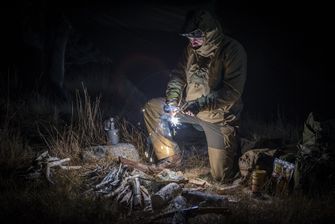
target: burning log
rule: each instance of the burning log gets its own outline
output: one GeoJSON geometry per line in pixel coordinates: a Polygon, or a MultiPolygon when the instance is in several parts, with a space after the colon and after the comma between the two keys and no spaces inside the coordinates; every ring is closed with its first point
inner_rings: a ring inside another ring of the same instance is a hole
{"type": "Polygon", "coordinates": [[[158,192],[151,196],[152,206],[154,210],[157,209],[159,209],[168,204],[168,202],[182,192],[182,190],[181,186],[175,183],[171,183],[167,185],[160,190],[158,192]]]}

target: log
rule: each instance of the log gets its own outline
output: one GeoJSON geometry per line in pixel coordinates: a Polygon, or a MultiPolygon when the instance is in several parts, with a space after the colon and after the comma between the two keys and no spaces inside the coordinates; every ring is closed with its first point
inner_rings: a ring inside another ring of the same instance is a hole
{"type": "Polygon", "coordinates": [[[165,186],[156,193],[151,196],[152,206],[154,210],[157,209],[159,209],[168,204],[168,202],[182,192],[182,190],[181,186],[176,183],[171,183],[165,186]]]}
{"type": "Polygon", "coordinates": [[[189,201],[192,203],[197,203],[204,202],[218,204],[222,205],[228,202],[228,199],[222,195],[214,194],[206,192],[195,191],[183,190],[182,192],[182,196],[183,196],[189,201]]]}
{"type": "Polygon", "coordinates": [[[120,201],[120,205],[124,207],[128,207],[129,206],[130,208],[130,203],[133,196],[133,191],[132,193],[131,189],[128,188],[125,194],[121,200],[120,201]]]}
{"type": "Polygon", "coordinates": [[[140,185],[139,178],[137,177],[135,178],[131,181],[133,194],[133,202],[134,208],[142,207],[143,203],[142,202],[142,198],[140,185]]]}
{"type": "Polygon", "coordinates": [[[178,196],[174,198],[170,204],[170,210],[177,209],[183,209],[187,207],[187,202],[186,198],[180,195],[178,195],[178,196]]]}

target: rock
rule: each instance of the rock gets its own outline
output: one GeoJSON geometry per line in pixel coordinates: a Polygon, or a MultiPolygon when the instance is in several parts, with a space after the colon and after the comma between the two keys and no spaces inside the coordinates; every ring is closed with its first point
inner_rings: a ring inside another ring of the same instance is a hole
{"type": "Polygon", "coordinates": [[[103,145],[95,146],[84,149],[82,156],[84,161],[93,160],[99,160],[105,158],[115,158],[122,157],[131,160],[139,162],[140,160],[139,154],[137,150],[134,146],[134,145],[127,143],[119,143],[115,145],[103,145]]]}
{"type": "Polygon", "coordinates": [[[160,180],[165,181],[169,181],[182,182],[186,181],[186,179],[181,171],[176,172],[169,169],[165,169],[161,171],[161,172],[156,175],[160,180]]]}

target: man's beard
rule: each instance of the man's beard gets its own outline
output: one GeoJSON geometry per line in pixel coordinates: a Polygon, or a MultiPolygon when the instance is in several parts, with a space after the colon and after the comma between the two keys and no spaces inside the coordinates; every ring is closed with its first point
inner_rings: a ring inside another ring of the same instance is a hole
{"type": "Polygon", "coordinates": [[[194,46],[193,48],[193,46],[191,47],[195,50],[199,49],[202,45],[198,45],[200,46],[194,46]]]}

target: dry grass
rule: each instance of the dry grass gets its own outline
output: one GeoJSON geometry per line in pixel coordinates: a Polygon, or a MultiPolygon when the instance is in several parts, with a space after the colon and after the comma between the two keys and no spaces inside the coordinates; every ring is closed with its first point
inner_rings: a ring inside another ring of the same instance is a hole
{"type": "Polygon", "coordinates": [[[249,137],[256,142],[262,139],[282,139],[282,144],[289,144],[296,143],[300,140],[303,126],[303,124],[296,124],[287,121],[283,114],[277,111],[276,117],[270,121],[265,121],[261,118],[250,118],[248,114],[244,115],[241,122],[241,132],[249,137]]]}
{"type": "Polygon", "coordinates": [[[138,151],[141,158],[145,160],[145,153],[144,155],[146,144],[146,139],[144,131],[134,125],[123,118],[124,119],[118,119],[117,125],[119,129],[120,134],[120,138],[121,138],[123,142],[127,142],[133,144],[138,151]]]}
{"type": "Polygon", "coordinates": [[[30,146],[25,142],[20,133],[12,130],[7,129],[0,132],[0,169],[4,171],[13,171],[21,169],[27,166],[31,161],[34,155],[32,150],[30,146]]]}
{"type": "Polygon", "coordinates": [[[334,196],[315,199],[311,199],[300,195],[293,195],[287,198],[274,198],[265,201],[253,199],[249,197],[245,197],[238,203],[236,203],[232,210],[234,214],[229,219],[229,223],[330,223],[334,217],[333,200],[334,196]]]}
{"type": "Polygon", "coordinates": [[[100,98],[96,98],[93,102],[90,98],[86,88],[83,88],[83,97],[78,90],[76,94],[76,102],[75,109],[72,109],[70,124],[61,127],[57,127],[53,124],[48,127],[44,125],[42,127],[44,130],[45,134],[40,131],[41,135],[49,149],[49,152],[54,155],[61,158],[68,157],[75,161],[80,162],[80,156],[83,149],[93,145],[104,144],[106,143],[105,134],[102,125],[102,118],[99,105],[100,103],[100,98]]]}
{"type": "Polygon", "coordinates": [[[13,223],[102,223],[106,223],[117,218],[110,210],[108,206],[108,201],[84,197],[79,190],[81,185],[81,180],[76,172],[68,173],[58,174],[56,180],[56,185],[50,186],[44,181],[40,180],[28,182],[24,182],[20,179],[1,179],[0,187],[2,190],[0,194],[1,207],[0,216],[3,220],[7,220],[13,223]]]}
{"type": "MultiPolygon", "coordinates": [[[[51,186],[45,179],[27,180],[20,175],[25,170],[31,165],[34,158],[43,150],[48,149],[51,154],[60,158],[71,157],[71,163],[81,163],[80,157],[80,153],[83,148],[92,145],[105,143],[105,134],[102,128],[102,121],[99,109],[99,98],[92,102],[85,88],[81,97],[78,92],[77,97],[76,106],[71,116],[71,121],[67,126],[65,122],[54,122],[55,114],[52,108],[42,102],[42,107],[31,107],[23,114],[21,110],[13,117],[3,116],[0,122],[0,167],[1,171],[0,178],[0,208],[1,206],[0,216],[2,220],[9,220],[14,223],[71,223],[75,222],[84,223],[109,223],[113,220],[117,220],[118,216],[110,206],[110,202],[103,199],[95,199],[83,196],[83,179],[81,175],[82,170],[75,171],[59,170],[56,169],[52,179],[56,184],[51,186]],[[27,140],[20,130],[23,127],[30,127],[32,132],[39,133],[44,140],[44,147],[37,149],[33,148],[36,144],[27,140]],[[39,111],[40,120],[35,117],[30,117],[33,119],[25,119],[34,111],[39,111]]],[[[14,107],[1,107],[1,110],[11,109],[11,111],[3,114],[13,115],[12,111],[15,110],[14,103],[8,104],[14,107]]],[[[29,108],[25,104],[24,109],[29,108]]]]}

